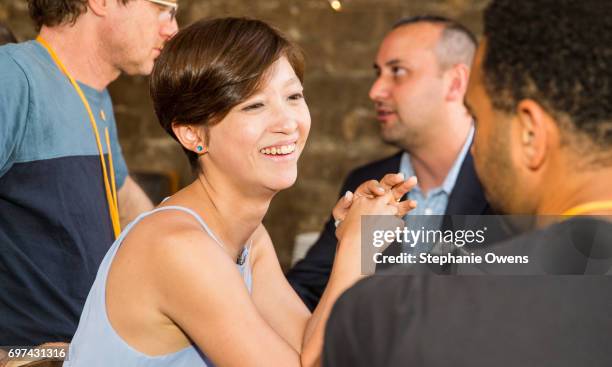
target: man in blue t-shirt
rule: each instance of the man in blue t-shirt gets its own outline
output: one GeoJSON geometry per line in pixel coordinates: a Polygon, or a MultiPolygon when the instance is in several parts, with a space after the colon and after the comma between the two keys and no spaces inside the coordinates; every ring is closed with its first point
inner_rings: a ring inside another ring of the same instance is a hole
{"type": "Polygon", "coordinates": [[[141,212],[152,208],[152,204],[140,188],[129,176],[118,142],[112,103],[106,87],[123,72],[133,75],[148,75],[163,45],[178,30],[174,15],[177,5],[175,0],[114,0],[102,2],[91,0],[28,0],[30,14],[40,30],[38,40],[0,47],[0,191],[0,345],[33,345],[51,341],[70,341],[75,330],[86,298],[102,258],[112,243],[120,227],[141,212]]]}

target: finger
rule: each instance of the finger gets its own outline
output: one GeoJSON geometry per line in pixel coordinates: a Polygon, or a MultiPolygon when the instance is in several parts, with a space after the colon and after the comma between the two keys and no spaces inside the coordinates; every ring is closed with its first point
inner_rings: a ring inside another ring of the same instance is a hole
{"type": "Polygon", "coordinates": [[[372,180],[368,182],[366,187],[367,187],[369,194],[373,195],[374,197],[384,195],[386,191],[384,187],[377,181],[376,180],[372,180]]]}
{"type": "Polygon", "coordinates": [[[340,198],[336,206],[339,210],[344,210],[348,209],[351,205],[353,200],[353,193],[350,191],[346,191],[344,195],[340,198]]]}
{"type": "Polygon", "coordinates": [[[344,220],[347,211],[350,207],[352,203],[354,195],[351,191],[347,191],[338,202],[334,208],[332,214],[335,220],[344,220]]]}
{"type": "Polygon", "coordinates": [[[391,215],[398,216],[399,214],[399,205],[389,204],[391,205],[388,205],[389,210],[389,214],[391,215]]]}
{"type": "Polygon", "coordinates": [[[392,200],[392,196],[391,192],[387,192],[385,195],[377,197],[360,202],[361,206],[366,206],[368,207],[363,214],[370,215],[396,215],[398,212],[398,203],[392,200]]]}
{"type": "Polygon", "coordinates": [[[347,190],[342,198],[342,203],[344,203],[345,207],[349,208],[352,203],[353,198],[353,194],[349,189],[348,192],[347,190]]]}
{"type": "Polygon", "coordinates": [[[403,217],[405,215],[410,211],[416,208],[417,206],[417,202],[413,200],[406,200],[404,201],[398,202],[397,205],[398,210],[396,215],[399,217],[403,217]]]}
{"type": "Polygon", "coordinates": [[[381,179],[380,183],[382,187],[386,190],[388,190],[393,187],[403,182],[404,180],[404,174],[400,172],[400,173],[387,174],[381,179]]]}
{"type": "Polygon", "coordinates": [[[399,201],[406,193],[410,191],[416,186],[418,182],[416,176],[411,176],[411,177],[395,186],[391,189],[395,201],[399,201]]]}
{"type": "Polygon", "coordinates": [[[370,197],[374,197],[386,194],[385,193],[385,190],[378,181],[374,180],[369,180],[360,185],[358,189],[356,190],[355,195],[359,196],[370,197]]]}

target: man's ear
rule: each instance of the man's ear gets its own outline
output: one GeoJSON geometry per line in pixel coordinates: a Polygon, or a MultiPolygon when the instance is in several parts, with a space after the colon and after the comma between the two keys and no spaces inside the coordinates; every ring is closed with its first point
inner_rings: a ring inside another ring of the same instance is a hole
{"type": "Polygon", "coordinates": [[[559,138],[558,128],[554,120],[542,106],[533,100],[527,99],[519,102],[516,109],[518,124],[522,160],[528,168],[535,170],[539,169],[549,157],[551,150],[550,144],[559,138]]]}
{"type": "Polygon", "coordinates": [[[466,92],[469,79],[469,75],[470,71],[469,67],[463,64],[457,64],[448,69],[445,73],[448,80],[448,84],[446,98],[447,101],[458,101],[462,102],[464,98],[466,92]]]}
{"type": "Polygon", "coordinates": [[[117,0],[88,0],[88,7],[92,12],[93,13],[98,16],[104,16],[108,13],[108,9],[111,1],[119,1],[117,0]]]}
{"type": "Polygon", "coordinates": [[[197,154],[205,154],[208,150],[206,144],[207,142],[204,130],[203,128],[194,126],[195,125],[181,124],[174,121],[171,126],[174,133],[177,138],[181,144],[184,148],[193,152],[197,154]]]}

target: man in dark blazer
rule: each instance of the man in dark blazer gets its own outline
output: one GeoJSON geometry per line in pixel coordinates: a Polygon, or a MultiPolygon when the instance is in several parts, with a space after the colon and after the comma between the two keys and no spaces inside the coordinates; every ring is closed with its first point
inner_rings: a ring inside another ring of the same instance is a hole
{"type": "Polygon", "coordinates": [[[498,213],[518,214],[527,219],[546,215],[546,221],[539,220],[537,229],[493,245],[472,247],[469,251],[481,256],[492,252],[503,257],[494,264],[457,264],[452,276],[430,276],[427,267],[400,267],[387,274],[363,279],[339,297],[327,321],[322,365],[326,367],[415,366],[494,367],[536,366],[541,367],[612,366],[610,339],[612,335],[612,188],[612,135],[610,131],[612,116],[612,19],[601,14],[612,14],[612,2],[596,0],[532,0],[517,6],[516,0],[492,0],[484,11],[483,37],[476,54],[465,102],[478,120],[473,147],[475,167],[489,202],[498,213]],[[507,255],[528,255],[528,262],[507,264],[507,255]]]}
{"type": "MultiPolygon", "coordinates": [[[[386,173],[402,172],[406,178],[415,175],[419,184],[408,194],[408,198],[417,201],[418,207],[409,214],[432,215],[452,214],[476,215],[488,212],[488,206],[474,170],[470,150],[473,133],[472,117],[467,113],[463,101],[469,76],[469,70],[476,47],[476,39],[468,29],[453,20],[436,16],[420,16],[403,19],[396,23],[381,44],[374,65],[377,78],[372,86],[369,95],[374,102],[382,138],[386,143],[399,147],[401,151],[390,157],[370,163],[351,172],[346,179],[341,191],[341,196],[347,191],[353,192],[364,181],[382,178],[386,173]]],[[[336,241],[334,219],[330,218],[316,243],[311,248],[304,259],[298,262],[286,275],[290,283],[309,308],[313,310],[317,305],[329,278],[336,249],[336,241]]]]}

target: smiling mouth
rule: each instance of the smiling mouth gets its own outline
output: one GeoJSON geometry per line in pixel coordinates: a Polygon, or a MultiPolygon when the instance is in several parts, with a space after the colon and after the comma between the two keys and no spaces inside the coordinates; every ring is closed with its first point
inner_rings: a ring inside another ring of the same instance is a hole
{"type": "Polygon", "coordinates": [[[288,155],[292,153],[296,150],[296,144],[294,143],[290,143],[292,144],[273,146],[260,149],[260,153],[265,154],[263,155],[279,156],[288,155]]]}

